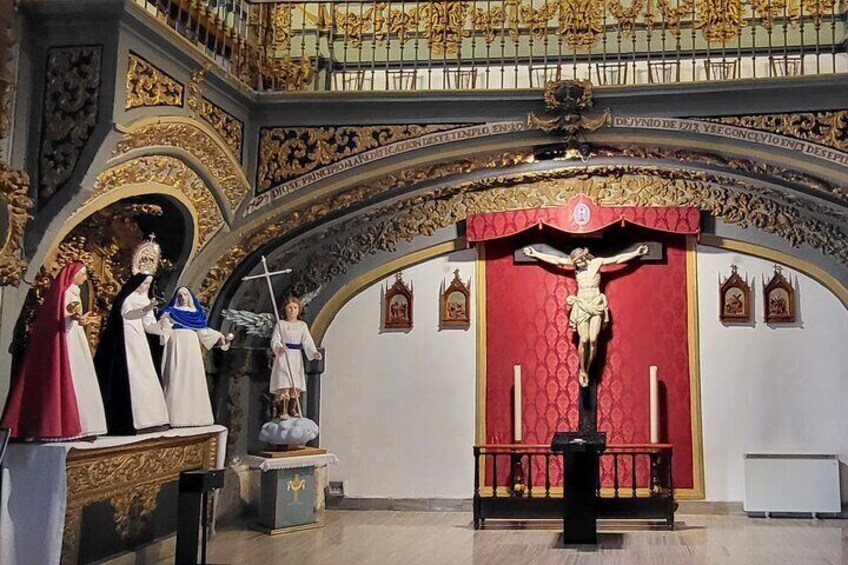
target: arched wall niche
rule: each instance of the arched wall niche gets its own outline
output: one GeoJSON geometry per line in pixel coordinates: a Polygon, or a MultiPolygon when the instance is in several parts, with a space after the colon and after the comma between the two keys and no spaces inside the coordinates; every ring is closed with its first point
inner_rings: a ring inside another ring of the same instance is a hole
{"type": "Polygon", "coordinates": [[[11,349],[14,355],[21,354],[32,321],[54,274],[65,265],[79,260],[86,265],[89,273],[87,310],[97,314],[98,319],[87,328],[89,340],[93,347],[97,344],[100,328],[118,291],[131,274],[131,259],[136,246],[154,233],[163,251],[155,291],[165,295],[176,286],[180,273],[178,266],[184,263],[192,253],[191,242],[195,231],[192,214],[181,200],[159,193],[144,193],[125,197],[99,209],[80,221],[63,236],[34,278],[15,328],[15,337],[11,349]]]}

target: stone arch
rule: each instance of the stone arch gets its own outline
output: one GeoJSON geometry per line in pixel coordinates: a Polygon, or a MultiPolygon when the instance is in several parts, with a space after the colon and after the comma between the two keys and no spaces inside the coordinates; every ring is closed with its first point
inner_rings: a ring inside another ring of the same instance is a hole
{"type": "MultiPolygon", "coordinates": [[[[258,249],[269,250],[296,244],[302,250],[309,248],[308,237],[331,241],[347,230],[382,221],[381,235],[404,229],[409,236],[438,229],[460,221],[471,211],[496,211],[500,209],[561,205],[578,192],[585,192],[603,204],[634,205],[694,205],[724,222],[773,234],[791,245],[804,244],[837,258],[844,272],[848,259],[844,208],[831,202],[840,195],[829,190],[831,185],[811,182],[808,191],[822,198],[796,198],[780,179],[762,180],[763,166],[737,161],[730,163],[736,168],[713,165],[712,171],[696,163],[680,169],[670,162],[660,162],[658,153],[642,153],[635,158],[616,156],[605,161],[622,165],[554,164],[546,168],[511,157],[518,166],[496,168],[474,178],[475,168],[460,178],[446,174],[444,183],[432,182],[439,175],[433,167],[426,181],[419,181],[421,170],[410,171],[412,189],[400,198],[383,200],[389,205],[355,206],[381,187],[379,182],[329,200],[314,202],[252,232],[223,254],[199,286],[206,299],[210,301],[235,269],[251,268],[249,255],[258,249]],[[413,218],[412,209],[427,210],[424,216],[413,218]],[[406,227],[398,228],[398,222],[409,222],[406,227]]],[[[402,174],[385,178],[386,191],[404,182],[402,174]]],[[[311,261],[307,269],[316,270],[321,261],[311,261]]],[[[371,242],[373,234],[364,234],[360,239],[371,242]]],[[[435,166],[451,172],[449,163],[435,166]]],[[[344,249],[347,244],[339,243],[335,249],[344,249]]]]}
{"type": "Polygon", "coordinates": [[[119,128],[124,135],[114,146],[113,157],[131,154],[136,155],[138,151],[157,153],[168,148],[181,150],[195,157],[202,167],[208,170],[208,178],[212,179],[217,186],[217,190],[226,204],[225,211],[228,217],[235,213],[250,190],[250,185],[241,167],[239,159],[233,154],[231,149],[215,130],[200,121],[179,116],[145,118],[119,128]]]}
{"type": "MultiPolygon", "coordinates": [[[[601,205],[676,206],[695,206],[721,221],[747,230],[769,234],[784,241],[788,247],[801,246],[834,258],[842,271],[828,276],[837,285],[828,285],[840,296],[846,281],[845,268],[848,263],[848,236],[845,229],[845,216],[840,210],[806,199],[794,199],[765,182],[756,182],[731,175],[706,175],[700,171],[683,171],[657,167],[622,166],[561,168],[508,175],[495,175],[432,187],[367,209],[353,210],[347,215],[292,237],[279,225],[267,226],[246,240],[235,254],[225,255],[211,276],[226,280],[237,268],[242,274],[253,265],[251,254],[259,247],[268,253],[273,264],[295,266],[296,277],[291,286],[296,295],[319,292],[319,305],[331,299],[338,286],[324,288],[334,279],[347,277],[347,268],[376,253],[389,253],[421,236],[425,238],[459,223],[469,214],[514,209],[564,205],[577,193],[586,193],[601,205]]],[[[828,271],[820,266],[803,267],[811,262],[801,260],[801,270],[820,280],[816,273],[828,271]]]]}

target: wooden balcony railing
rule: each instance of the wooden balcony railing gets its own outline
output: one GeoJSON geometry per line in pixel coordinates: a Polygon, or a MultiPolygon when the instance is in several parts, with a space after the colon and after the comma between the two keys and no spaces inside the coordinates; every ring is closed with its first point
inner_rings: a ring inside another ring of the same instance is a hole
{"type": "Polygon", "coordinates": [[[149,14],[193,43],[227,71],[252,88],[262,91],[335,90],[374,91],[539,88],[548,80],[576,78],[607,86],[632,84],[730,80],[847,72],[845,7],[837,0],[388,0],[339,0],[318,2],[222,0],[132,0],[149,14]]]}
{"type": "MultiPolygon", "coordinates": [[[[511,445],[479,445],[474,447],[475,473],[473,508],[475,529],[481,527],[487,519],[563,519],[563,489],[562,458],[546,445],[511,445]]],[[[599,518],[662,520],[669,530],[674,526],[674,498],[671,466],[672,446],[664,444],[647,444],[643,445],[609,445],[600,456],[600,470],[596,493],[599,518]]]]}

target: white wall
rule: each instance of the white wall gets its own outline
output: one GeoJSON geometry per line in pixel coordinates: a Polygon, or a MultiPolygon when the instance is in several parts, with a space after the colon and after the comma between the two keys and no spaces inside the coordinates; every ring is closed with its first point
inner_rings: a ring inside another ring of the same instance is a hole
{"type": "Polygon", "coordinates": [[[475,420],[475,321],[472,307],[472,327],[468,330],[438,330],[439,291],[442,281],[449,284],[457,267],[464,282],[472,277],[472,301],[474,297],[474,250],[467,250],[432,260],[404,271],[404,280],[414,286],[414,328],[408,333],[380,333],[381,290],[386,280],[371,286],[348,302],[336,316],[323,340],[327,353],[326,371],[322,377],[321,420],[321,444],[339,457],[341,463],[330,468],[330,480],[346,480],[346,496],[392,498],[470,498],[473,491],[473,447],[475,420]]]}
{"type": "MultiPolygon", "coordinates": [[[[437,331],[439,285],[459,266],[464,280],[473,275],[473,251],[434,260],[405,271],[404,278],[415,284],[415,328],[409,333],[378,333],[382,282],[367,289],[342,308],[323,339],[329,358],[322,386],[322,444],[340,457],[341,463],[330,470],[332,480],[347,480],[347,496],[411,498],[421,497],[468,498],[472,492],[473,471],[475,351],[475,331],[437,331]]],[[[698,268],[702,413],[707,500],[742,501],[744,485],[743,455],[747,452],[839,453],[844,462],[848,456],[848,310],[818,282],[787,268],[783,272],[797,284],[799,324],[770,327],[762,321],[762,281],[773,273],[770,261],[706,247],[698,247],[698,268]],[[723,326],[718,319],[718,279],[729,274],[731,264],[739,265],[740,273],[753,279],[755,324],[751,326],[723,326]]]]}
{"type": "Polygon", "coordinates": [[[762,284],[773,274],[773,264],[768,261],[706,247],[698,247],[698,266],[702,413],[704,442],[706,498],[715,501],[741,501],[744,493],[744,452],[839,453],[843,462],[848,459],[848,312],[835,296],[817,282],[790,269],[784,269],[784,274],[796,284],[798,322],[794,327],[770,326],[763,322],[762,284]],[[755,325],[751,327],[723,326],[718,319],[718,278],[729,275],[731,264],[739,265],[739,274],[753,279],[755,325]]]}

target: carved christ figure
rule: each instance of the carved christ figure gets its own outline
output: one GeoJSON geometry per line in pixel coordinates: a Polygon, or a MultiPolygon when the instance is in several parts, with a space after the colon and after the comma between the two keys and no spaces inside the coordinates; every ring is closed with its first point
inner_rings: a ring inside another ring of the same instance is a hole
{"type": "Polygon", "coordinates": [[[560,257],[540,252],[532,247],[525,247],[524,255],[550,264],[576,270],[575,276],[578,288],[577,293],[566,298],[566,304],[571,307],[568,323],[579,335],[578,356],[580,365],[579,374],[579,382],[582,387],[588,386],[590,368],[597,352],[597,340],[601,330],[609,321],[609,311],[607,298],[600,290],[601,277],[600,272],[601,267],[606,265],[623,264],[648,253],[648,246],[641,245],[634,251],[610,257],[593,257],[586,248],[574,248],[568,257],[560,257]]]}

